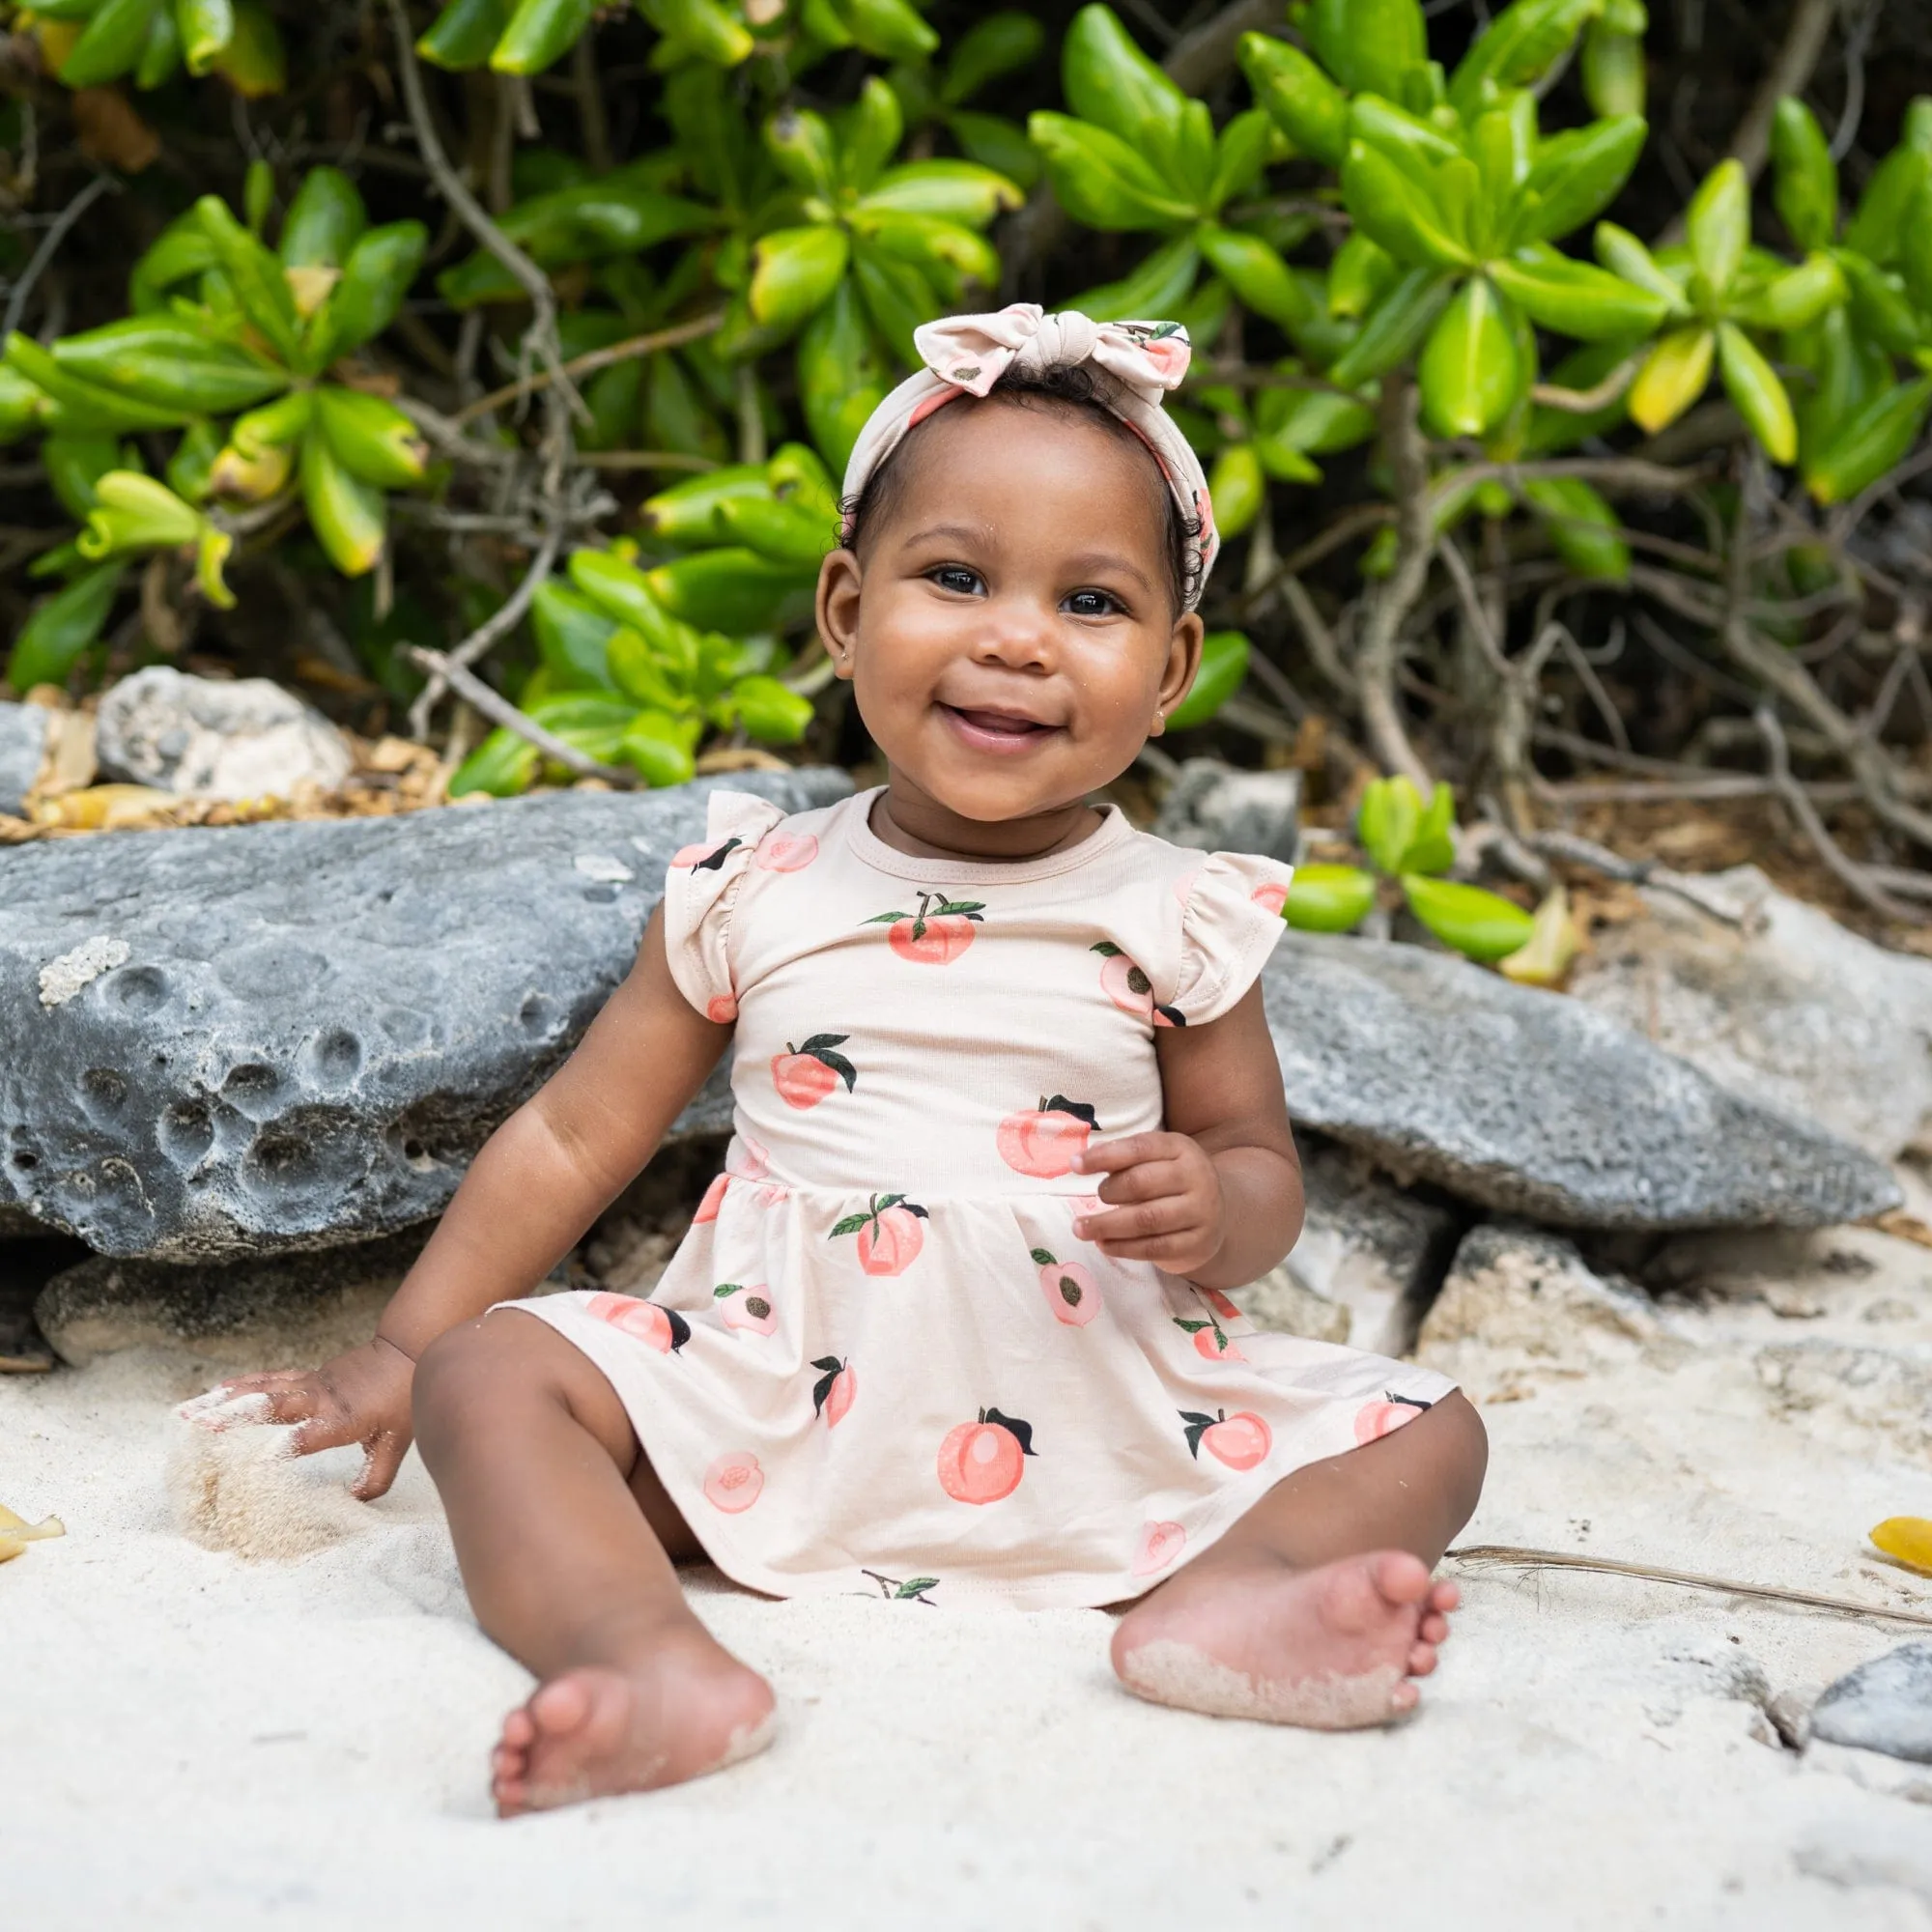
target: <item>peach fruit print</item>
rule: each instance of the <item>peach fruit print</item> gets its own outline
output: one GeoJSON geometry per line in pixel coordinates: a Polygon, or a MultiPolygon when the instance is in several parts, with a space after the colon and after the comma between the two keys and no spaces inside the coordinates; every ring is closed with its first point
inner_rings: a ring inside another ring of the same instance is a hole
{"type": "Polygon", "coordinates": [[[1289,893],[1289,887],[1276,883],[1265,883],[1255,888],[1250,896],[1253,902],[1270,915],[1281,916],[1284,912],[1289,893]]]}
{"type": "Polygon", "coordinates": [[[849,1093],[855,1089],[857,1074],[851,1061],[835,1050],[850,1037],[843,1034],[817,1034],[773,1057],[770,1064],[775,1087],[786,1104],[801,1111],[814,1107],[830,1095],[841,1080],[849,1093]]]}
{"type": "Polygon", "coordinates": [[[1018,1488],[1026,1458],[1034,1456],[1031,1425],[990,1407],[980,1410],[978,1421],[957,1425],[943,1439],[938,1458],[938,1480],[948,1495],[961,1502],[982,1505],[1002,1499],[1018,1488]]]}
{"type": "Polygon", "coordinates": [[[746,1287],[740,1284],[724,1284],[714,1288],[714,1298],[719,1305],[725,1327],[763,1336],[770,1335],[777,1325],[777,1313],[764,1286],[746,1287]]]}
{"type": "Polygon", "coordinates": [[[839,1219],[829,1232],[828,1240],[857,1235],[857,1255],[862,1271],[872,1276],[895,1276],[903,1272],[919,1255],[923,1243],[923,1222],[928,1218],[927,1209],[899,1194],[872,1195],[867,1211],[839,1219]]]}
{"type": "Polygon", "coordinates": [[[1426,1401],[1398,1395],[1391,1391],[1382,1398],[1369,1402],[1357,1412],[1354,1422],[1354,1435],[1357,1445],[1365,1445],[1401,1428],[1434,1406],[1426,1401]]]}
{"type": "Polygon", "coordinates": [[[694,871],[721,869],[729,854],[744,843],[743,838],[733,836],[715,847],[696,844],[679,849],[670,860],[671,866],[685,867],[694,871]]]}
{"type": "Polygon", "coordinates": [[[1046,1248],[1032,1248],[1031,1257],[1039,1269],[1039,1280],[1048,1307],[1059,1321],[1070,1325],[1086,1325],[1100,1310],[1100,1297],[1090,1269],[1076,1264],[1061,1263],[1046,1248]]]}
{"type": "Polygon", "coordinates": [[[814,1413],[823,1416],[828,1428],[835,1428],[850,1409],[856,1395],[856,1375],[848,1360],[829,1356],[813,1360],[812,1367],[822,1372],[813,1388],[814,1413]]]}
{"type": "Polygon", "coordinates": [[[1242,1361],[1246,1359],[1239,1348],[1225,1332],[1215,1320],[1174,1318],[1175,1325],[1192,1336],[1196,1351],[1206,1359],[1212,1361],[1242,1361]]]}
{"type": "Polygon", "coordinates": [[[707,1018],[714,1024],[724,1025],[734,1023],[737,1017],[738,1008],[735,996],[729,994],[714,995],[707,1002],[705,1011],[707,1018]]]}
{"type": "Polygon", "coordinates": [[[1151,1576],[1170,1566],[1179,1556],[1186,1544],[1185,1530],[1180,1523],[1169,1520],[1150,1520],[1142,1526],[1131,1572],[1138,1577],[1151,1576]]]}
{"type": "Polygon", "coordinates": [[[776,832],[760,841],[755,850],[754,862],[760,869],[784,873],[802,870],[816,859],[819,850],[817,838],[810,835],[791,835],[776,832]]]}
{"type": "Polygon", "coordinates": [[[1056,1095],[1042,1097],[1037,1108],[1010,1114],[1001,1121],[996,1134],[999,1151],[1006,1164],[1020,1174],[1042,1179],[1056,1179],[1072,1172],[1075,1158],[1082,1152],[1098,1125],[1094,1106],[1056,1095]]]}
{"type": "Polygon", "coordinates": [[[702,1492],[707,1501],[724,1513],[737,1514],[749,1509],[757,1499],[764,1485],[764,1473],[756,1456],[751,1452],[740,1450],[720,1455],[709,1466],[703,1479],[702,1492]]]}
{"type": "Polygon", "coordinates": [[[1101,941],[1089,950],[1103,957],[1100,985],[1117,1008],[1155,1027],[1185,1026],[1185,1017],[1174,1007],[1155,1004],[1151,982],[1146,973],[1119,947],[1110,941],[1101,941]]]}
{"type": "Polygon", "coordinates": [[[691,1329],[684,1317],[652,1301],[601,1291],[591,1295],[585,1306],[586,1312],[664,1353],[676,1352],[690,1338],[691,1329]]]}
{"type": "Polygon", "coordinates": [[[1244,1319],[1238,1306],[1223,1292],[1213,1289],[1197,1289],[1196,1293],[1203,1297],[1220,1320],[1231,1322],[1244,1319]]]}
{"type": "Polygon", "coordinates": [[[1190,1451],[1198,1461],[1202,1447],[1227,1466],[1243,1471],[1256,1467],[1272,1449],[1272,1435],[1264,1419],[1251,1411],[1239,1411],[1231,1417],[1222,1409],[1213,1417],[1201,1412],[1179,1411],[1190,1451]]]}
{"type": "Polygon", "coordinates": [[[974,924],[981,920],[983,901],[952,901],[940,892],[920,892],[915,913],[895,910],[876,915],[861,923],[890,925],[889,942],[894,953],[908,962],[944,965],[962,955],[974,938],[974,924]]]}

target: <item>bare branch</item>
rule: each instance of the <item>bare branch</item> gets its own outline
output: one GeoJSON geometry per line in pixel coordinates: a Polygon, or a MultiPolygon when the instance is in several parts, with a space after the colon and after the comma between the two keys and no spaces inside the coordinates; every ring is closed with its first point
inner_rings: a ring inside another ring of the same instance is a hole
{"type": "Polygon", "coordinates": [[[420,646],[409,646],[406,654],[436,682],[440,681],[455,691],[480,714],[519,734],[550,758],[583,776],[600,779],[618,788],[633,788],[638,782],[638,773],[627,768],[606,765],[591,758],[537,723],[455,660],[454,656],[420,646]]]}
{"type": "Polygon", "coordinates": [[[120,192],[122,185],[112,174],[101,173],[81,189],[47,228],[10,294],[4,316],[0,321],[0,343],[14,332],[22,319],[30,295],[67,236],[94,203],[105,192],[120,192]]]}
{"type": "Polygon", "coordinates": [[[416,652],[439,659],[424,688],[412,703],[410,718],[412,734],[419,742],[427,738],[431,712],[447,685],[457,687],[476,708],[494,716],[471,693],[442,672],[441,666],[447,664],[463,669],[479,658],[522,620],[538,589],[551,571],[561,544],[561,529],[554,526],[544,537],[522,582],[496,611],[449,653],[416,652]]]}
{"type": "Polygon", "coordinates": [[[467,405],[447,421],[459,429],[479,416],[529,393],[544,389],[560,375],[565,381],[691,341],[713,332],[723,325],[724,311],[720,310],[693,321],[652,332],[579,355],[549,372],[504,386],[467,405]]]}
{"type": "Polygon", "coordinates": [[[1434,781],[1408,739],[1394,695],[1402,628],[1424,588],[1433,546],[1426,448],[1417,422],[1418,393],[1405,372],[1395,371],[1383,378],[1380,405],[1382,436],[1393,472],[1398,543],[1394,567],[1369,607],[1356,664],[1363,722],[1372,753],[1386,771],[1405,774],[1427,794],[1434,781]]]}

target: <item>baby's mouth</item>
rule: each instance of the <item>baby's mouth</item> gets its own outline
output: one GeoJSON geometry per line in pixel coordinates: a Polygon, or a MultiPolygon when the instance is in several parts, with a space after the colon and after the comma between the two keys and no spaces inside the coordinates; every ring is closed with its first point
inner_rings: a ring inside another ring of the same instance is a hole
{"type": "Polygon", "coordinates": [[[938,707],[963,738],[978,748],[997,752],[1015,752],[1030,749],[1056,735],[1060,727],[1021,715],[998,710],[954,706],[941,702],[938,707]]]}

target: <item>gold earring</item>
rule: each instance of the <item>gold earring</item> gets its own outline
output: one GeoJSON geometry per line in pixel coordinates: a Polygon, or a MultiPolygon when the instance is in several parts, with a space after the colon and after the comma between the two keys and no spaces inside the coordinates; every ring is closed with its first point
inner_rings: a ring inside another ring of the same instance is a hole
{"type": "Polygon", "coordinates": [[[1151,729],[1151,735],[1156,737],[1164,734],[1167,723],[1166,715],[1163,711],[1155,710],[1151,729]]]}

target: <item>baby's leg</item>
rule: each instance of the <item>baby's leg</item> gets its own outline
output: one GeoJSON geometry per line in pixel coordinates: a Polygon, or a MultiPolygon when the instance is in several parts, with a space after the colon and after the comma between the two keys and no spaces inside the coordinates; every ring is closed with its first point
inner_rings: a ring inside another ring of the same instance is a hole
{"type": "Polygon", "coordinates": [[[1458,1391],[1378,1441],[1298,1470],[1276,1485],[1222,1540],[1127,1611],[1113,1638],[1113,1664],[1124,1684],[1144,1697],[1210,1713],[1326,1728],[1349,1728],[1384,1722],[1415,1706],[1419,1693],[1411,1679],[1431,1672],[1459,1596],[1454,1583],[1430,1581],[1433,1568],[1476,1506],[1487,1460],[1486,1433],[1474,1408],[1458,1391]]]}
{"type": "Polygon", "coordinates": [[[690,1612],[672,1567],[672,1555],[697,1554],[696,1541],[650,1469],[614,1390],[588,1358],[541,1320],[508,1309],[450,1331],[423,1354],[412,1398],[417,1439],[444,1502],[468,1593],[483,1630],[544,1681],[526,1705],[508,1716],[493,1766],[497,1810],[504,1816],[609,1793],[654,1788],[716,1770],[760,1747],[769,1735],[774,1698],[765,1681],[724,1650],[690,1612]]]}

